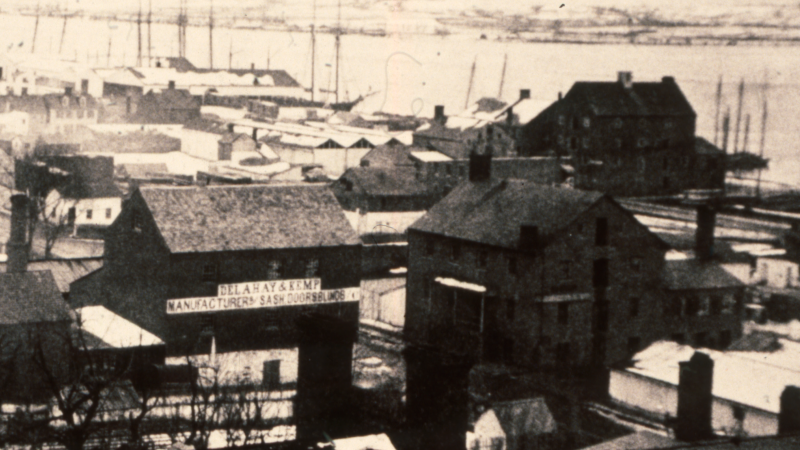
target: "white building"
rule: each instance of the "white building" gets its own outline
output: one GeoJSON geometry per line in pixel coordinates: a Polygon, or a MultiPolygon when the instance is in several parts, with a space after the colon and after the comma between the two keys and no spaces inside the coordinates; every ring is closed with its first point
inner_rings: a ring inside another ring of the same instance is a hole
{"type": "MultiPolygon", "coordinates": [[[[787,386],[800,384],[800,343],[778,338],[780,349],[769,352],[747,351],[717,351],[706,349],[699,350],[709,355],[714,361],[712,395],[712,429],[719,434],[745,434],[749,436],[777,435],[781,395],[787,386]]],[[[611,399],[615,402],[661,420],[677,417],[679,373],[679,363],[690,359],[696,349],[673,342],[661,341],[636,354],[633,367],[622,369],[612,369],[610,373],[609,392],[611,399]]]]}

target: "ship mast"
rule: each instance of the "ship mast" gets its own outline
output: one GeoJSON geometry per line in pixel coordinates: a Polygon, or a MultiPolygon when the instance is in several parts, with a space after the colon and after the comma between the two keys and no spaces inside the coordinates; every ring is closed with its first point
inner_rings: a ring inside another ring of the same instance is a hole
{"type": "Polygon", "coordinates": [[[341,18],[341,0],[338,1],[337,20],[337,25],[335,37],[335,57],[336,61],[335,84],[335,102],[338,103],[339,101],[339,58],[340,50],[341,18]]]}
{"type": "Polygon", "coordinates": [[[498,94],[498,99],[502,99],[502,95],[506,70],[507,62],[507,54],[505,54],[504,58],[504,62],[502,70],[501,79],[498,94]]]}
{"type": "Polygon", "coordinates": [[[738,153],[739,147],[738,148],[740,126],[742,110],[743,97],[744,93],[744,79],[742,79],[739,86],[738,97],[738,105],[736,123],[734,141],[734,153],[738,153]]]}
{"type": "Polygon", "coordinates": [[[65,35],[66,28],[67,24],[68,16],[65,10],[64,15],[64,21],[63,21],[61,37],[59,47],[59,54],[63,53],[62,52],[65,35]]]}
{"type": "Polygon", "coordinates": [[[476,66],[477,54],[472,64],[471,71],[469,81],[468,89],[465,102],[465,109],[469,107],[469,100],[473,83],[473,82],[476,66]]]}
{"type": "Polygon", "coordinates": [[[147,47],[148,67],[152,66],[151,48],[152,50],[151,39],[151,34],[152,12],[152,0],[149,0],[148,8],[147,23],[147,47]]]}
{"type": "MultiPolygon", "coordinates": [[[[38,30],[39,20],[40,19],[39,14],[39,4],[37,1],[36,16],[35,25],[33,35],[32,45],[31,49],[31,53],[35,53],[35,47],[37,34],[38,30]]],[[[87,57],[87,61],[88,63],[88,59],[87,57]]]]}
{"type": "Polygon", "coordinates": [[[213,0],[210,0],[209,19],[209,64],[211,69],[213,69],[213,0]]]}
{"type": "Polygon", "coordinates": [[[717,87],[716,96],[716,108],[714,130],[714,145],[718,147],[719,120],[721,99],[722,95],[722,88],[723,78],[721,74],[719,80],[717,87]]]}
{"type": "Polygon", "coordinates": [[[141,0],[139,0],[139,8],[137,18],[137,31],[138,35],[137,48],[137,57],[136,66],[141,68],[142,64],[142,5],[141,0]]]}
{"type": "MultiPolygon", "coordinates": [[[[311,100],[314,101],[315,99],[315,48],[316,42],[315,31],[316,9],[316,0],[313,3],[312,15],[311,34],[311,100]]],[[[269,53],[268,56],[269,59],[269,53]]]]}
{"type": "MultiPolygon", "coordinates": [[[[765,136],[768,112],[767,101],[767,92],[768,84],[766,80],[765,80],[763,93],[764,97],[762,112],[761,131],[760,141],[759,156],[763,159],[764,150],[765,142],[765,136]]],[[[762,169],[758,169],[758,174],[756,192],[758,198],[762,197],[761,196],[760,186],[761,180],[762,169]]]]}

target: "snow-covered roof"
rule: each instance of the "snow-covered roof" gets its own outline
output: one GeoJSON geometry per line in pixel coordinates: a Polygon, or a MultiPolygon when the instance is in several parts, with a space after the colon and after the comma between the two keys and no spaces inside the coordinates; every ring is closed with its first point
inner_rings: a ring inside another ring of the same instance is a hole
{"type": "Polygon", "coordinates": [[[486,287],[476,284],[468,282],[458,280],[451,278],[441,277],[437,277],[434,281],[438,283],[450,287],[461,289],[468,290],[480,293],[486,293],[486,287]]]}
{"type": "Polygon", "coordinates": [[[395,448],[386,434],[375,434],[377,435],[372,435],[339,439],[333,439],[333,447],[337,450],[395,450],[395,448]]]}
{"type": "MultiPolygon", "coordinates": [[[[780,396],[787,385],[800,385],[800,343],[780,338],[781,349],[771,352],[718,351],[707,349],[698,350],[711,357],[714,362],[713,383],[712,391],[713,396],[776,414],[780,412],[780,396]]],[[[634,366],[624,370],[629,372],[677,386],[679,382],[679,363],[690,359],[696,350],[690,346],[678,344],[674,342],[659,341],[633,356],[634,366]]]]}
{"type": "Polygon", "coordinates": [[[443,162],[452,161],[452,158],[442,153],[435,151],[425,151],[415,152],[410,152],[413,157],[423,162],[443,162]]]}
{"type": "Polygon", "coordinates": [[[114,348],[126,348],[144,346],[164,345],[163,341],[153,334],[102,306],[88,306],[76,309],[79,319],[81,329],[104,342],[108,346],[114,348]]]}

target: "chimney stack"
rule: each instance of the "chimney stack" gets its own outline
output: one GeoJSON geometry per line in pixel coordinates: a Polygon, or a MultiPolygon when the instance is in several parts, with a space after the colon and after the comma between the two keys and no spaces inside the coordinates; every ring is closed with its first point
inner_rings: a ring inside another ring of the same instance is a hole
{"type": "Polygon", "coordinates": [[[168,89],[170,90],[174,90],[175,88],[175,81],[173,80],[169,80],[168,83],[168,89]]]}
{"type": "Polygon", "coordinates": [[[251,63],[251,70],[253,70],[254,72],[255,68],[255,64],[253,63],[251,63]]]}
{"type": "Polygon", "coordinates": [[[562,93],[560,90],[558,93],[558,101],[561,101],[563,97],[562,94],[562,93]]]}
{"type": "Polygon", "coordinates": [[[778,420],[778,434],[787,434],[800,433],[800,387],[790,385],[786,386],[780,398],[780,410],[778,420]]]}
{"type": "Polygon", "coordinates": [[[234,133],[234,124],[232,123],[228,123],[227,126],[228,132],[230,133],[234,133]]]}
{"type": "Polygon", "coordinates": [[[491,177],[491,163],[492,157],[491,153],[486,153],[480,154],[474,151],[470,154],[469,165],[469,182],[475,182],[488,181],[491,177]]]}
{"type": "Polygon", "coordinates": [[[514,120],[513,107],[509,106],[506,112],[507,112],[506,118],[506,122],[509,126],[513,125],[514,120]]]}
{"type": "Polygon", "coordinates": [[[627,89],[631,89],[632,87],[632,72],[621,71],[619,72],[618,73],[618,82],[621,84],[623,88],[627,89]]]}
{"type": "Polygon", "coordinates": [[[697,218],[696,241],[695,250],[697,259],[706,260],[713,258],[714,253],[714,237],[716,212],[710,205],[700,205],[697,209],[697,218]]]}
{"type": "Polygon", "coordinates": [[[436,450],[462,450],[466,448],[466,435],[469,416],[469,374],[474,362],[469,356],[445,353],[432,347],[416,345],[408,345],[403,352],[406,362],[406,422],[411,429],[418,432],[420,443],[414,447],[436,450]]]}
{"type": "MultiPolygon", "coordinates": [[[[257,142],[258,140],[257,133],[258,129],[254,127],[252,133],[252,139],[257,142]]],[[[256,145],[258,145],[257,143],[256,145]]]]}
{"type": "Polygon", "coordinates": [[[667,84],[675,84],[675,80],[674,77],[670,76],[666,76],[662,77],[662,83],[667,84]]]}
{"type": "Polygon", "coordinates": [[[72,96],[73,92],[73,88],[70,86],[66,86],[64,89],[64,94],[67,96],[72,96]]]}
{"type": "Polygon", "coordinates": [[[444,106],[442,105],[435,105],[434,114],[434,121],[440,124],[440,125],[444,125],[446,121],[446,117],[444,113],[444,106]]]}
{"type": "Polygon", "coordinates": [[[520,95],[519,100],[530,99],[531,95],[530,89],[521,89],[520,91],[520,95]]]}
{"type": "Polygon", "coordinates": [[[520,236],[518,246],[519,250],[533,253],[539,248],[539,238],[538,227],[534,225],[522,224],[520,227],[520,236]]]}
{"type": "Polygon", "coordinates": [[[11,198],[12,207],[11,212],[11,229],[6,251],[7,255],[7,272],[12,273],[21,273],[26,272],[28,261],[28,250],[26,240],[26,236],[28,209],[29,201],[27,196],[23,194],[14,194],[11,198]]]}
{"type": "Polygon", "coordinates": [[[689,361],[679,363],[679,375],[677,421],[675,432],[676,438],[683,441],[689,442],[713,438],[712,423],[712,395],[714,362],[707,354],[695,352],[689,361]]]}

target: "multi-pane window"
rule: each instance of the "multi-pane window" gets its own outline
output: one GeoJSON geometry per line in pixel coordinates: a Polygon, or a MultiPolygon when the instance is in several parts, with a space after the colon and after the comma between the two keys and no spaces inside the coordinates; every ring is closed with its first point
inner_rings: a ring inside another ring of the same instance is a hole
{"type": "Polygon", "coordinates": [[[86,211],[86,219],[92,219],[93,215],[93,210],[89,209],[87,210],[86,211]]]}
{"type": "Polygon", "coordinates": [[[106,208],[105,213],[105,217],[106,219],[110,219],[112,214],[112,209],[110,208],[106,208]]]}
{"type": "Polygon", "coordinates": [[[282,262],[278,260],[272,260],[268,262],[267,278],[271,280],[281,278],[282,274],[282,262]]]}
{"type": "Polygon", "coordinates": [[[639,315],[640,299],[635,297],[630,299],[630,306],[629,313],[630,317],[636,317],[639,315]]]}
{"type": "Polygon", "coordinates": [[[558,304],[558,313],[557,315],[558,323],[562,325],[567,325],[569,322],[569,303],[564,302],[558,304]]]}
{"type": "Polygon", "coordinates": [[[478,267],[483,268],[487,266],[488,256],[488,252],[485,250],[479,250],[477,253],[476,259],[476,263],[478,267]]]}
{"type": "Polygon", "coordinates": [[[604,246],[608,245],[608,219],[601,217],[596,219],[595,238],[595,245],[600,246],[604,246]]]}
{"type": "Polygon", "coordinates": [[[310,277],[314,277],[318,276],[319,272],[319,258],[313,258],[306,261],[305,272],[305,277],[309,278],[310,277]]]}

